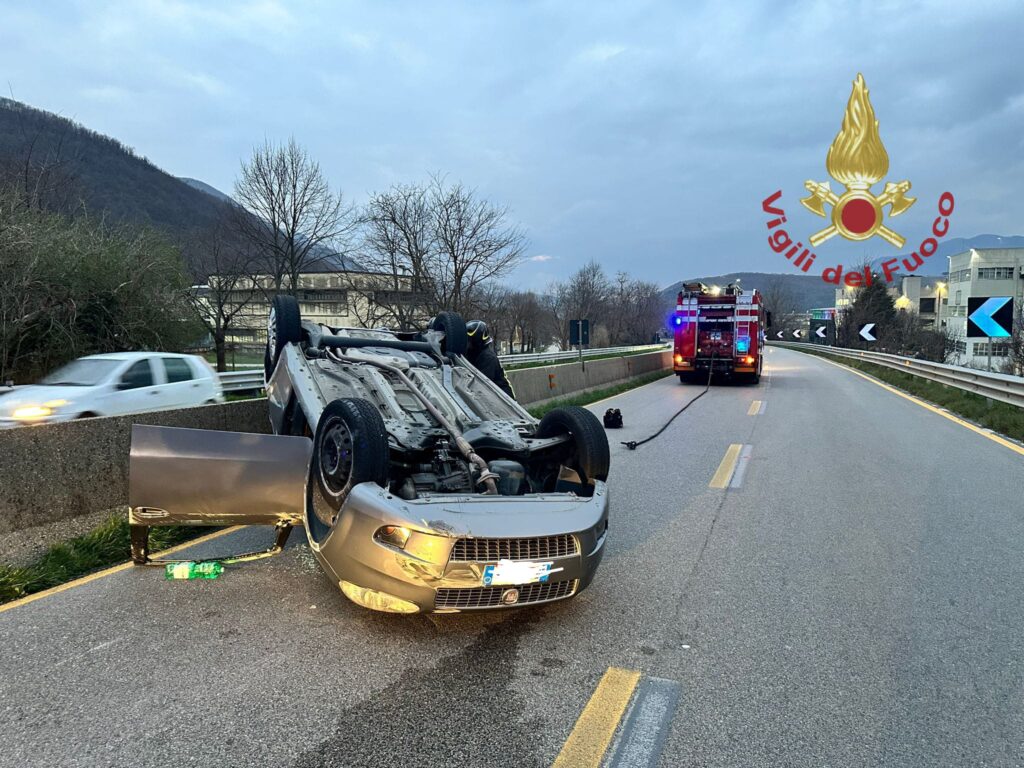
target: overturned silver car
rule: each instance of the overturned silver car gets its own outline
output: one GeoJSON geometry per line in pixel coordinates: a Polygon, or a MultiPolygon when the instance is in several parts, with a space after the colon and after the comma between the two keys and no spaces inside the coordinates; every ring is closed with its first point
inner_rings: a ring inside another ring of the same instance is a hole
{"type": "Polygon", "coordinates": [[[136,425],[133,430],[130,467],[130,517],[134,561],[148,563],[148,530],[156,524],[265,524],[277,527],[277,543],[269,552],[238,556],[235,561],[279,551],[292,527],[302,524],[319,563],[347,597],[367,608],[401,613],[452,612],[520,606],[570,598],[589,584],[601,559],[607,531],[609,447],[601,422],[585,408],[552,409],[539,422],[468,362],[466,325],[456,313],[440,312],[424,333],[327,327],[301,320],[297,303],[291,297],[277,296],[271,309],[265,365],[272,436],[136,425]]]}

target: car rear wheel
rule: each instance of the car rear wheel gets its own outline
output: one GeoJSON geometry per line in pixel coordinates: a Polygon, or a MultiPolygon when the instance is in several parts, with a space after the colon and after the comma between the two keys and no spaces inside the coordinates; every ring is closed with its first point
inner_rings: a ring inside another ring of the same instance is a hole
{"type": "Polygon", "coordinates": [[[553,437],[567,433],[571,438],[569,451],[561,459],[562,464],[577,472],[585,488],[590,488],[595,480],[606,481],[610,467],[610,452],[607,436],[599,419],[587,409],[577,406],[570,406],[553,409],[543,416],[537,431],[537,436],[541,438],[553,437]]]}
{"type": "Polygon", "coordinates": [[[460,314],[449,311],[443,311],[438,313],[431,322],[430,329],[444,332],[445,337],[442,343],[442,348],[445,354],[453,354],[464,355],[468,348],[468,335],[465,322],[460,314]]]}
{"type": "Polygon", "coordinates": [[[293,296],[279,294],[273,298],[268,319],[267,338],[267,344],[264,361],[265,365],[265,377],[268,381],[277,363],[281,352],[288,343],[299,343],[302,339],[301,317],[298,303],[293,296]]]}
{"type": "Polygon", "coordinates": [[[339,510],[354,486],[364,482],[373,482],[386,487],[390,460],[387,433],[383,419],[373,404],[361,398],[342,398],[329,403],[320,416],[314,436],[313,467],[317,485],[327,505],[313,505],[314,514],[320,524],[330,529],[334,524],[339,510]]]}

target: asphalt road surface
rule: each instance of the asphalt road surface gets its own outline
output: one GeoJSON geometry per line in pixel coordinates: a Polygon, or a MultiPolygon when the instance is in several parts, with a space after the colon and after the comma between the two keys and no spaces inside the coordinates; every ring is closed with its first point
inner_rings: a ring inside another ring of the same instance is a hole
{"type": "MultiPolygon", "coordinates": [[[[612,523],[604,562],[592,587],[567,603],[486,615],[396,617],[372,613],[350,604],[322,575],[301,538],[279,558],[232,567],[216,581],[166,582],[158,569],[129,569],[0,613],[0,766],[548,766],[571,744],[597,739],[595,750],[617,765],[706,766],[1010,766],[1024,763],[1024,455],[843,369],[794,351],[773,348],[760,386],[715,386],[651,443],[629,453],[616,443],[648,434],[701,389],[666,379],[593,406],[621,408],[627,427],[613,434],[612,523]]],[[[267,542],[267,530],[247,529],[195,547],[188,556],[205,557],[267,542]]]]}

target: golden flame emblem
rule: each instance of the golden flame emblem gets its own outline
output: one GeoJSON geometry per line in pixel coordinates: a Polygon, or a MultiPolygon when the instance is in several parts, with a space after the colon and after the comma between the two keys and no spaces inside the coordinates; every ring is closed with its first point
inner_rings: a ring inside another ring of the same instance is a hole
{"type": "Polygon", "coordinates": [[[869,189],[888,173],[889,158],[879,135],[878,124],[863,76],[858,73],[843,117],[842,126],[829,148],[826,158],[826,168],[830,176],[847,188],[841,196],[832,192],[828,182],[807,181],[804,186],[811,194],[800,203],[819,216],[826,217],[825,204],[832,205],[832,225],[812,235],[809,239],[813,247],[838,234],[849,240],[861,241],[877,235],[899,248],[905,244],[905,238],[884,225],[884,206],[890,205],[889,217],[897,216],[912,206],[916,199],[905,196],[912,186],[909,181],[887,182],[881,195],[875,196],[869,189]]]}

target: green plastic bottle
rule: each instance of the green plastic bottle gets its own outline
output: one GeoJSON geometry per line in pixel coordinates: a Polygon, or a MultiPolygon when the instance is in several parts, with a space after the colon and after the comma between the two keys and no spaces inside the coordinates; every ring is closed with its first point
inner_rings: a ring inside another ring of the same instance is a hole
{"type": "Polygon", "coordinates": [[[166,580],[193,579],[217,579],[224,569],[223,563],[215,561],[207,561],[205,562],[192,562],[168,563],[165,567],[165,576],[166,580]]]}

